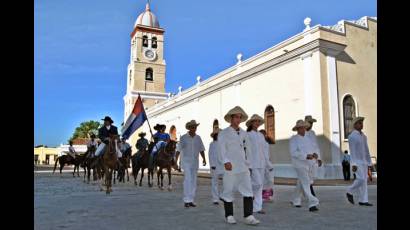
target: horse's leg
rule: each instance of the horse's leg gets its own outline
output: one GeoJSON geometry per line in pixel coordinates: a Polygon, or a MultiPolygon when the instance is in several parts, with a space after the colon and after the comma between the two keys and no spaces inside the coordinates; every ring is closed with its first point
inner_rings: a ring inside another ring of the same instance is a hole
{"type": "Polygon", "coordinates": [[[169,179],[168,190],[171,191],[172,190],[171,175],[171,167],[169,167],[167,168],[168,174],[168,181],[169,179]]]}
{"type": "MultiPolygon", "coordinates": [[[[141,175],[140,179],[139,186],[142,186],[142,180],[144,176],[144,172],[145,168],[141,168],[141,175]]],[[[149,179],[149,174],[148,177],[149,179]]]]}
{"type": "Polygon", "coordinates": [[[117,171],[113,170],[114,178],[114,185],[116,181],[116,172],[117,171]]]}
{"type": "Polygon", "coordinates": [[[162,171],[162,168],[161,171],[161,189],[163,189],[163,181],[164,175],[162,171]]]}
{"type": "Polygon", "coordinates": [[[64,166],[64,161],[63,164],[60,160],[60,176],[62,174],[62,170],[64,166]]]}
{"type": "Polygon", "coordinates": [[[127,182],[129,182],[129,173],[128,168],[126,168],[127,178],[127,182]]]}

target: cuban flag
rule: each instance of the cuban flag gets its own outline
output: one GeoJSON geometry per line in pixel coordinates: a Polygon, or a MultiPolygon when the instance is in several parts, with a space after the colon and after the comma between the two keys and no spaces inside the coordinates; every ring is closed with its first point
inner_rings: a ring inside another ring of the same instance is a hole
{"type": "Polygon", "coordinates": [[[142,126],[147,119],[147,118],[143,105],[140,95],[139,95],[135,104],[132,112],[128,118],[121,131],[123,137],[127,139],[140,127],[142,126]]]}

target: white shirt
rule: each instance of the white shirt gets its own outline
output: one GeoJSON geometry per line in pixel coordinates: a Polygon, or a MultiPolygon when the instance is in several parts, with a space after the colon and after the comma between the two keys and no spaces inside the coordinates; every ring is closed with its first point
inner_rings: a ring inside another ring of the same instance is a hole
{"type": "Polygon", "coordinates": [[[314,147],[308,137],[299,135],[300,134],[296,134],[291,137],[289,143],[290,151],[291,155],[292,163],[295,168],[304,168],[308,169],[311,164],[312,166],[312,160],[307,160],[306,158],[308,154],[313,154],[315,151],[314,147]]]}
{"type": "Polygon", "coordinates": [[[110,130],[111,125],[110,127],[110,125],[105,127],[107,128],[105,129],[110,130]]]}
{"type": "Polygon", "coordinates": [[[314,131],[312,130],[310,130],[305,132],[305,137],[307,137],[311,142],[313,146],[314,150],[314,152],[318,154],[318,160],[320,160],[321,159],[319,146],[318,143],[316,135],[314,131]]]}
{"type": "Polygon", "coordinates": [[[77,154],[73,146],[69,146],[69,152],[72,153],[77,154]]]}
{"type": "Polygon", "coordinates": [[[366,134],[362,133],[360,135],[360,132],[354,129],[348,137],[349,146],[351,158],[351,165],[355,165],[357,166],[361,164],[362,165],[372,166],[369,149],[368,147],[366,134]]]}
{"type": "Polygon", "coordinates": [[[250,144],[251,150],[249,156],[252,170],[253,169],[260,168],[258,169],[265,168],[268,160],[270,159],[266,157],[270,155],[267,153],[266,155],[265,151],[269,151],[269,146],[268,148],[266,147],[268,144],[265,139],[262,133],[253,130],[249,132],[248,131],[248,135],[250,140],[250,144]]]}
{"type": "MultiPolygon", "coordinates": [[[[226,128],[219,132],[218,137],[219,148],[220,154],[220,160],[223,164],[230,162],[232,165],[232,169],[231,173],[240,173],[248,171],[250,166],[250,163],[245,154],[249,155],[251,150],[249,144],[250,146],[250,141],[248,135],[243,129],[239,128],[239,133],[234,129],[231,126],[226,128]],[[244,148],[246,148],[246,154],[244,148]]],[[[224,169],[224,173],[229,172],[224,169]]]]}
{"type": "Polygon", "coordinates": [[[88,141],[87,146],[88,147],[94,146],[97,147],[98,145],[98,143],[96,139],[93,140],[95,141],[90,140],[88,141]]]}
{"type": "Polygon", "coordinates": [[[219,161],[218,152],[218,145],[217,141],[212,141],[209,146],[209,161],[210,167],[216,167],[215,171],[219,174],[222,174],[224,166],[223,166],[222,162],[219,161]]]}
{"type": "Polygon", "coordinates": [[[192,137],[187,133],[182,136],[181,135],[180,141],[177,146],[177,152],[178,150],[181,154],[181,168],[188,168],[198,169],[199,165],[199,160],[198,162],[200,152],[205,150],[201,137],[198,135],[196,135],[192,137]]]}

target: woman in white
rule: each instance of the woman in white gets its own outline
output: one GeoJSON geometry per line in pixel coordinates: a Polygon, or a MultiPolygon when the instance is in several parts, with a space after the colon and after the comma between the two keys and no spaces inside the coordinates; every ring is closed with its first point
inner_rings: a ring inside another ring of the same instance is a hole
{"type": "Polygon", "coordinates": [[[265,168],[269,159],[267,158],[268,154],[266,151],[268,151],[268,144],[265,139],[262,133],[258,132],[258,127],[264,123],[264,119],[255,113],[246,123],[247,128],[248,126],[247,132],[249,137],[251,150],[249,156],[251,167],[251,180],[253,193],[254,197],[253,204],[253,211],[261,214],[265,214],[265,212],[262,208],[262,193],[264,181],[265,168]]]}
{"type": "Polygon", "coordinates": [[[263,134],[265,138],[265,140],[268,145],[264,147],[268,149],[265,152],[267,161],[266,164],[264,176],[264,183],[262,192],[262,196],[263,202],[273,202],[273,195],[274,177],[273,164],[270,159],[269,148],[269,143],[267,139],[267,134],[265,130],[262,129],[258,131],[263,134]]]}
{"type": "Polygon", "coordinates": [[[209,149],[209,160],[211,176],[212,177],[211,181],[212,191],[212,196],[213,204],[218,205],[219,196],[218,185],[219,178],[223,176],[223,167],[222,163],[218,160],[218,145],[217,141],[218,137],[218,130],[215,132],[211,133],[211,138],[212,136],[213,140],[210,144],[209,149]]]}

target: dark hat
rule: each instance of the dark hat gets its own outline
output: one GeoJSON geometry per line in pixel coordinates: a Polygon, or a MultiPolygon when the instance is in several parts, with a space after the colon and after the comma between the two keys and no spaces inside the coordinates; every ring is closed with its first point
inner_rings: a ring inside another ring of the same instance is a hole
{"type": "Polygon", "coordinates": [[[109,121],[110,123],[114,123],[114,122],[109,116],[105,116],[105,118],[100,120],[109,121]]]}
{"type": "Polygon", "coordinates": [[[153,127],[155,131],[156,130],[159,131],[161,127],[161,125],[159,124],[157,124],[153,127]]]}
{"type": "Polygon", "coordinates": [[[91,138],[95,138],[97,136],[93,133],[91,133],[90,136],[91,138]]]}
{"type": "Polygon", "coordinates": [[[160,129],[166,129],[166,125],[165,124],[161,124],[160,127],[160,129]]]}
{"type": "Polygon", "coordinates": [[[138,134],[139,137],[143,137],[147,134],[144,132],[142,132],[138,134]]]}

